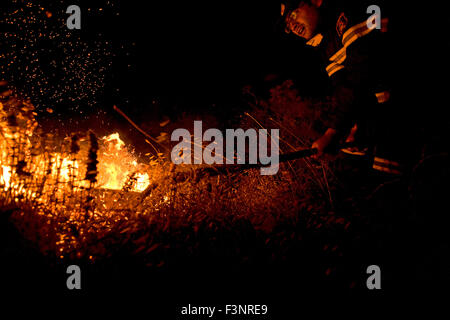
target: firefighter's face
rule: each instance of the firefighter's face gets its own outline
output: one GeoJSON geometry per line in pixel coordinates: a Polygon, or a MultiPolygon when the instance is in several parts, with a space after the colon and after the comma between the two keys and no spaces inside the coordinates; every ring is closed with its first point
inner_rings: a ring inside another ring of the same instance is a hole
{"type": "Polygon", "coordinates": [[[301,3],[297,9],[293,10],[287,15],[286,20],[286,31],[291,32],[307,40],[311,39],[315,34],[318,25],[319,19],[319,11],[318,7],[313,4],[301,3]]]}

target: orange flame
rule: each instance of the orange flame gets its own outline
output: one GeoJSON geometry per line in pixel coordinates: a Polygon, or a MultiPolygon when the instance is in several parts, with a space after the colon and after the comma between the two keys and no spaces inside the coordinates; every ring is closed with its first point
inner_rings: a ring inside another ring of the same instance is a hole
{"type": "MultiPolygon", "coordinates": [[[[13,197],[26,194],[35,195],[38,188],[43,193],[60,195],[64,196],[64,185],[76,190],[89,187],[88,182],[84,180],[86,169],[86,151],[81,148],[80,155],[74,155],[67,152],[44,152],[40,149],[41,154],[35,154],[38,152],[32,143],[34,130],[38,126],[32,114],[33,106],[24,104],[23,109],[13,113],[5,111],[3,106],[0,102],[0,189],[11,193],[13,197]],[[54,188],[55,183],[59,188],[54,188]]],[[[119,133],[114,133],[99,139],[100,148],[98,154],[97,177],[98,183],[95,187],[113,190],[121,190],[126,187],[128,191],[142,192],[150,185],[150,177],[145,171],[145,165],[138,163],[136,156],[126,147],[125,143],[120,137],[119,133]]]]}
{"type": "Polygon", "coordinates": [[[122,189],[130,175],[135,175],[135,182],[132,191],[144,191],[150,183],[150,179],[147,173],[139,173],[140,167],[134,155],[125,148],[125,143],[120,138],[119,133],[114,133],[101,139],[104,144],[100,150],[98,171],[99,169],[99,186],[106,189],[118,190],[122,189]]]}

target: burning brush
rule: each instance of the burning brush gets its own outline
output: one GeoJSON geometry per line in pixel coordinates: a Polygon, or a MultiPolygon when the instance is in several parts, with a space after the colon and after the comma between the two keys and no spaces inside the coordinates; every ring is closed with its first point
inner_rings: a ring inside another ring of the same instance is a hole
{"type": "MultiPolygon", "coordinates": [[[[297,219],[308,198],[328,196],[327,185],[328,167],[316,169],[306,157],[314,153],[310,149],[280,155],[280,162],[301,158],[306,166],[282,166],[278,175],[262,177],[252,166],[176,166],[160,157],[151,157],[147,164],[139,163],[134,153],[130,151],[118,133],[99,138],[92,132],[77,132],[63,139],[41,131],[35,117],[36,113],[32,104],[14,97],[11,91],[4,89],[0,101],[0,207],[3,212],[8,212],[23,235],[37,245],[42,252],[56,257],[74,259],[103,257],[114,253],[113,248],[127,247],[140,253],[152,254],[169,232],[172,237],[184,245],[187,241],[180,230],[190,230],[195,233],[200,228],[213,228],[217,224],[232,228],[236,219],[245,219],[256,229],[270,232],[276,220],[297,219]]],[[[142,130],[134,125],[150,141],[154,141],[142,130]]],[[[322,206],[324,202],[321,197],[316,203],[322,206]]]]}
{"type": "Polygon", "coordinates": [[[16,197],[37,201],[51,190],[58,190],[55,196],[62,196],[65,191],[80,191],[92,188],[99,188],[113,190],[121,190],[126,186],[126,190],[138,192],[145,190],[150,183],[149,175],[145,172],[146,166],[138,163],[134,154],[128,150],[117,132],[98,139],[92,131],[87,134],[76,133],[65,139],[58,148],[54,137],[50,134],[44,135],[40,134],[35,116],[34,107],[28,102],[20,101],[13,97],[11,91],[3,91],[0,105],[1,127],[0,134],[2,138],[0,145],[0,163],[2,170],[0,177],[1,189],[12,197],[6,197],[11,201],[16,197]]]}
{"type": "MultiPolygon", "coordinates": [[[[35,118],[36,114],[32,103],[15,98],[12,91],[6,89],[6,83],[1,82],[0,113],[0,205],[2,211],[9,210],[18,211],[23,217],[26,213],[33,216],[37,215],[47,219],[48,226],[60,223],[62,218],[77,224],[84,220],[102,220],[104,224],[115,210],[124,210],[134,202],[131,198],[139,197],[140,193],[148,188],[151,182],[149,173],[156,167],[156,160],[145,165],[137,162],[137,157],[126,146],[117,132],[99,139],[91,130],[88,134],[76,133],[62,140],[52,135],[42,133],[35,118]]],[[[59,239],[55,241],[63,248],[60,252],[67,251],[67,241],[59,239]]],[[[59,233],[59,237],[65,239],[64,233],[59,233]]]]}

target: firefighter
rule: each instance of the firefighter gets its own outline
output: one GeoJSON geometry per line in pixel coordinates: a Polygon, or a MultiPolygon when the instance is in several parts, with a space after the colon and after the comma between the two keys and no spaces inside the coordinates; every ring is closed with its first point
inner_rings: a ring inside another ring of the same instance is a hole
{"type": "Polygon", "coordinates": [[[370,3],[363,5],[363,1],[299,0],[284,0],[281,5],[282,24],[285,32],[301,38],[310,46],[314,47],[321,56],[324,63],[323,68],[331,81],[333,90],[330,102],[324,112],[324,123],[328,129],[312,145],[320,155],[337,142],[355,143],[353,147],[340,150],[352,159],[361,158],[370,170],[374,170],[386,175],[402,175],[404,168],[405,140],[402,136],[401,109],[392,107],[392,101],[394,97],[388,75],[391,66],[388,62],[392,53],[389,47],[389,20],[383,13],[383,5],[375,6],[370,3]]]}
{"type": "Polygon", "coordinates": [[[332,146],[345,142],[355,142],[356,147],[342,150],[338,162],[347,164],[335,173],[346,188],[340,188],[343,209],[351,208],[344,203],[348,198],[352,209],[355,202],[368,223],[360,229],[369,240],[363,252],[370,252],[370,258],[388,265],[390,282],[393,287],[402,288],[410,284],[415,289],[434,277],[439,285],[448,280],[448,273],[440,273],[436,269],[446,270],[443,261],[448,261],[448,237],[443,226],[448,226],[448,215],[443,214],[447,202],[449,167],[446,128],[439,110],[441,103],[437,97],[448,95],[444,83],[434,73],[445,74],[446,65],[438,55],[446,52],[439,29],[429,27],[436,25],[442,28],[436,10],[428,14],[423,7],[414,7],[418,12],[412,14],[403,8],[388,7],[378,0],[365,3],[361,0],[282,0],[281,10],[283,30],[313,47],[323,58],[323,68],[331,81],[333,90],[329,105],[324,109],[326,130],[312,145],[320,154],[329,152],[332,146]],[[416,13],[420,18],[421,26],[412,32],[409,18],[416,13]],[[417,39],[426,39],[426,44],[416,45],[417,39]],[[373,15],[374,3],[380,9],[373,15]],[[426,68],[426,77],[418,74],[426,68]],[[355,163],[362,164],[360,168],[351,167],[355,163]],[[419,256],[426,264],[417,263],[419,256]],[[390,13],[396,18],[389,21],[390,13]],[[412,267],[405,272],[405,265],[412,267]],[[427,21],[427,15],[433,22],[427,21]]]}

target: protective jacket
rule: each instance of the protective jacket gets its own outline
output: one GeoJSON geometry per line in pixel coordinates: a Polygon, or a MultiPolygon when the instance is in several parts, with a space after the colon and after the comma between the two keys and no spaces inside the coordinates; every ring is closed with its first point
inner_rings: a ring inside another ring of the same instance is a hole
{"type": "Polygon", "coordinates": [[[383,6],[372,6],[352,1],[324,1],[323,20],[319,28],[319,33],[306,43],[316,48],[323,61],[323,67],[330,78],[333,90],[328,104],[323,112],[325,125],[330,128],[336,129],[341,135],[346,136],[353,130],[356,134],[356,142],[361,144],[370,156],[373,169],[392,174],[402,174],[405,153],[402,149],[401,110],[392,106],[396,94],[392,93],[389,73],[393,70],[390,58],[389,18],[383,15],[383,6]]]}

